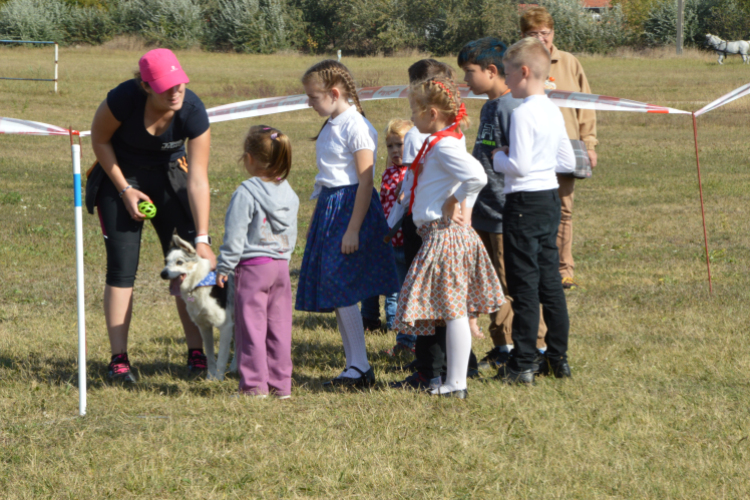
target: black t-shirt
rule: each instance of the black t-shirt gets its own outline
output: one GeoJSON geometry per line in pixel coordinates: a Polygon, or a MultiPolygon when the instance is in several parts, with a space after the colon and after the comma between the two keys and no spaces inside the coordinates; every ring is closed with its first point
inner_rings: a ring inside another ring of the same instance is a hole
{"type": "Polygon", "coordinates": [[[201,135],[209,128],[209,118],[202,102],[192,90],[186,89],[182,108],[176,112],[168,129],[160,136],[151,135],[144,126],[144,115],[147,96],[139,89],[137,81],[133,79],[122,83],[108,93],[107,104],[114,117],[121,122],[121,126],[114,133],[111,140],[120,167],[155,167],[176,160],[185,155],[185,139],[192,139],[201,135]]]}

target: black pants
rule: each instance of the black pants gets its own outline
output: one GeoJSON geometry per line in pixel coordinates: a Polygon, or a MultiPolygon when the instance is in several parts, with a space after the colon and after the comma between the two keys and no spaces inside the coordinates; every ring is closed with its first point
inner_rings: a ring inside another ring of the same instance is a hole
{"type": "MultiPolygon", "coordinates": [[[[97,194],[96,205],[104,238],[107,257],[106,285],[123,288],[133,287],[138,266],[141,237],[143,222],[132,219],[111,180],[107,177],[102,180],[97,194]]],[[[165,257],[170,247],[173,230],[176,229],[180,237],[192,243],[195,236],[195,230],[192,215],[186,211],[169,181],[166,167],[162,169],[122,169],[129,184],[149,196],[157,209],[156,216],[150,221],[157,232],[165,257]]]]}
{"type": "MultiPolygon", "coordinates": [[[[417,362],[417,369],[425,378],[432,379],[438,377],[446,370],[446,327],[435,327],[435,335],[430,336],[424,335],[417,336],[415,347],[415,355],[417,362]]],[[[417,234],[415,225],[411,215],[405,215],[402,225],[402,232],[404,239],[405,263],[409,268],[422,246],[422,238],[417,234]]],[[[472,350],[470,355],[469,366],[470,370],[477,368],[477,360],[472,350]]]]}
{"type": "Polygon", "coordinates": [[[543,316],[548,329],[546,337],[547,356],[565,361],[567,355],[569,328],[568,310],[559,272],[559,259],[556,239],[560,220],[561,209],[558,189],[544,191],[507,194],[503,215],[503,246],[509,295],[513,298],[512,306],[514,314],[512,326],[512,335],[514,346],[514,354],[511,367],[518,370],[531,369],[536,353],[536,345],[539,323],[539,304],[543,304],[543,316]]]}

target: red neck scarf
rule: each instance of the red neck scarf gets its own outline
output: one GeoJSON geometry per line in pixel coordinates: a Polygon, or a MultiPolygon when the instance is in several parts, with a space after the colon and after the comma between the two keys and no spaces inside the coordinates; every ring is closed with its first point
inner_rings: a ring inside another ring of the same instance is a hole
{"type": "Polygon", "coordinates": [[[415,197],[415,192],[418,182],[420,164],[426,155],[432,148],[436,144],[445,137],[453,137],[460,140],[463,136],[460,126],[460,121],[467,116],[465,107],[462,102],[453,124],[446,129],[431,135],[427,138],[411,165],[410,168],[414,173],[414,180],[411,189],[411,194],[408,213],[411,215],[415,197]]]}

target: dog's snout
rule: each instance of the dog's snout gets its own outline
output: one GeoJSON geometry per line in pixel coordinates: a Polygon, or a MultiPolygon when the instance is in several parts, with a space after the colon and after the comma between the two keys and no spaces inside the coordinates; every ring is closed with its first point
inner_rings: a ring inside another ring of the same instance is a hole
{"type": "Polygon", "coordinates": [[[161,278],[167,280],[165,279],[169,279],[169,274],[167,270],[166,269],[161,272],[161,278]]]}

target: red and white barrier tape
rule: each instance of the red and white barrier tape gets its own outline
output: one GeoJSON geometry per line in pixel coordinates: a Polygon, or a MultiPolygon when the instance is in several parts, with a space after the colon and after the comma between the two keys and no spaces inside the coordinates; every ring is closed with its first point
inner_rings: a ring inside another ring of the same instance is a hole
{"type": "MultiPolygon", "coordinates": [[[[605,111],[634,111],[632,112],[690,114],[689,112],[630,100],[600,95],[561,91],[548,91],[549,97],[558,107],[592,109],[605,111]]],[[[229,104],[207,109],[211,123],[260,116],[308,108],[307,96],[303,95],[258,99],[229,104]]],[[[408,86],[399,85],[363,88],[358,91],[360,101],[403,98],[407,98],[408,86]]],[[[463,85],[458,87],[464,99],[487,99],[486,95],[477,95],[470,91],[467,86],[463,85]]]]}
{"type": "Polygon", "coordinates": [[[713,101],[699,110],[695,112],[695,116],[699,116],[705,113],[729,103],[750,93],[750,84],[746,84],[732,91],[713,101]]]}
{"type": "Polygon", "coordinates": [[[21,120],[12,118],[0,117],[0,134],[11,134],[34,135],[44,136],[55,135],[69,135],[68,129],[63,128],[43,123],[38,122],[21,120]]]}
{"type": "MultiPolygon", "coordinates": [[[[625,111],[658,114],[692,114],[687,111],[609,96],[552,90],[547,92],[548,97],[559,107],[608,111],[625,111]]],[[[214,123],[299,110],[308,108],[307,95],[288,96],[265,98],[232,103],[207,109],[210,122],[214,123]]],[[[53,135],[69,135],[67,129],[43,123],[0,117],[0,134],[53,135]]],[[[358,92],[360,101],[407,98],[408,86],[400,85],[362,88],[358,92]]],[[[717,99],[695,113],[698,116],[742,97],[750,93],[749,83],[717,99]]],[[[486,95],[477,95],[470,91],[466,85],[460,85],[459,89],[464,99],[486,99],[486,95]]],[[[90,136],[91,131],[82,131],[80,137],[90,136]]]]}

